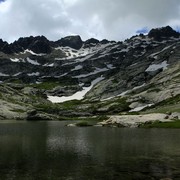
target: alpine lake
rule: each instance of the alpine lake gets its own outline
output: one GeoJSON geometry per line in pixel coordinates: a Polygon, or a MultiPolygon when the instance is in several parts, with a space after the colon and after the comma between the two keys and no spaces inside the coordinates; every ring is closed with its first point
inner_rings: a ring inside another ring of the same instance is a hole
{"type": "Polygon", "coordinates": [[[64,121],[40,121],[36,122],[26,121],[0,121],[0,180],[102,180],[154,180],[167,179],[180,180],[180,129],[163,129],[153,128],[149,129],[137,128],[121,128],[99,127],[68,127],[64,125],[72,122],[64,121]]]}

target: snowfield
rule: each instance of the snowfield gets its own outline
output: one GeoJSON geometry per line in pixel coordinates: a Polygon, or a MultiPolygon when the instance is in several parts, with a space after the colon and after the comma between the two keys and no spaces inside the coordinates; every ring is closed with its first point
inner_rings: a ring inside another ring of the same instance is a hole
{"type": "Polygon", "coordinates": [[[152,72],[157,70],[163,68],[163,70],[167,69],[167,66],[170,64],[167,64],[167,61],[164,61],[158,64],[153,64],[148,67],[145,71],[146,72],[152,72]]]}
{"type": "Polygon", "coordinates": [[[93,86],[99,82],[104,79],[104,77],[100,77],[96,79],[91,82],[91,86],[87,87],[83,87],[83,90],[79,91],[74,94],[70,96],[64,96],[60,97],[56,96],[48,96],[48,100],[52,102],[53,103],[60,103],[72,100],[82,100],[88,91],[90,91],[93,86]]]}

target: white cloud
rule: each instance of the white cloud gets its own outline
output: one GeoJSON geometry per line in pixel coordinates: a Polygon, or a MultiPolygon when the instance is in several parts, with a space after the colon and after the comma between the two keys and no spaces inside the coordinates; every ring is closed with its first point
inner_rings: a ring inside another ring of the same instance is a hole
{"type": "Polygon", "coordinates": [[[52,40],[56,40],[68,35],[75,34],[80,34],[83,40],[93,37],[100,39],[121,40],[127,38],[136,33],[136,31],[144,27],[151,28],[164,26],[169,24],[174,27],[180,27],[180,8],[180,0],[101,0],[30,0],[7,0],[0,3],[0,15],[1,19],[0,24],[0,30],[1,38],[10,42],[22,36],[37,35],[43,35],[52,40]]]}

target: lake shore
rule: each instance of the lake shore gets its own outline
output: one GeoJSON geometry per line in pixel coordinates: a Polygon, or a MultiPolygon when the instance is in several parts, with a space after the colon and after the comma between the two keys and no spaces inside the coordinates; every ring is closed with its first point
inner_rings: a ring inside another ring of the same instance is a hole
{"type": "Polygon", "coordinates": [[[152,114],[136,115],[120,115],[110,116],[109,119],[103,121],[98,123],[98,125],[103,126],[109,126],[126,127],[140,127],[142,125],[147,124],[160,123],[173,122],[180,119],[180,113],[173,113],[169,115],[168,114],[158,113],[150,113],[152,114]]]}

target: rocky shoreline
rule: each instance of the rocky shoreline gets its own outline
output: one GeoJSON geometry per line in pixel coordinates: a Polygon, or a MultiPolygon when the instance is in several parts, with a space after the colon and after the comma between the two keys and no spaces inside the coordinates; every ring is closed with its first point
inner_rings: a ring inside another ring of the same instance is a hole
{"type": "Polygon", "coordinates": [[[180,113],[173,113],[169,115],[168,114],[158,113],[150,113],[152,114],[136,115],[124,115],[114,116],[110,116],[109,119],[98,123],[98,125],[103,126],[107,126],[124,127],[138,127],[143,124],[147,123],[160,122],[173,122],[175,120],[180,120],[180,113]]]}

